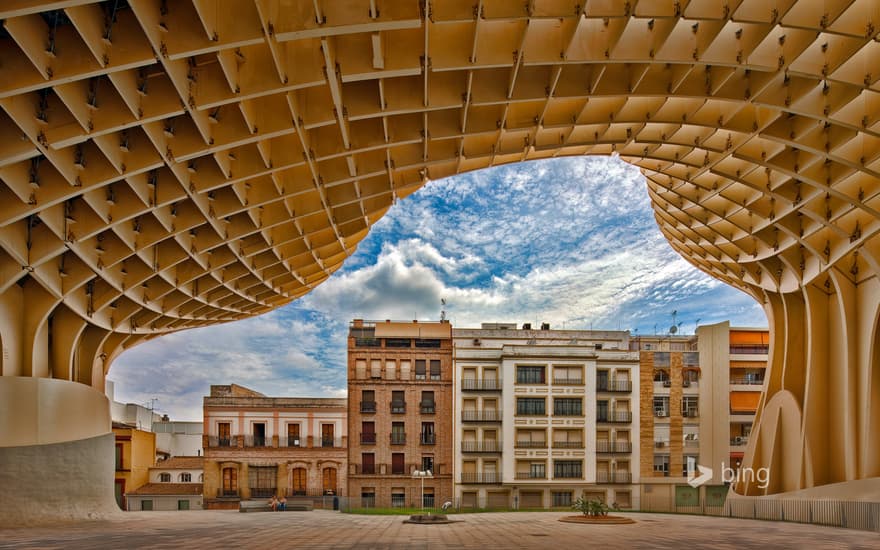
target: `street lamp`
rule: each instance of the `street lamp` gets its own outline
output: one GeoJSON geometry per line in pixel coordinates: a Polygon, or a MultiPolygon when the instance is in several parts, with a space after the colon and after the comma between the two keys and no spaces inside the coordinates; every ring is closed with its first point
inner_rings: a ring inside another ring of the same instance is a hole
{"type": "Polygon", "coordinates": [[[431,470],[414,470],[412,474],[413,479],[419,478],[421,481],[421,507],[424,514],[425,510],[424,505],[424,481],[426,478],[433,479],[433,475],[431,470]]]}

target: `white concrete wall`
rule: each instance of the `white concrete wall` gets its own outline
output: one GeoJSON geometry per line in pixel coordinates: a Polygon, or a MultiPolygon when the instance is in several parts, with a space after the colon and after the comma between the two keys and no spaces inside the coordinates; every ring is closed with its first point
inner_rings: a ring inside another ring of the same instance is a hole
{"type": "Polygon", "coordinates": [[[178,500],[189,500],[189,510],[202,510],[202,496],[193,496],[189,495],[185,496],[165,495],[158,496],[136,495],[131,495],[127,496],[129,511],[142,511],[142,501],[147,500],[152,501],[153,507],[153,511],[178,511],[178,500]]]}

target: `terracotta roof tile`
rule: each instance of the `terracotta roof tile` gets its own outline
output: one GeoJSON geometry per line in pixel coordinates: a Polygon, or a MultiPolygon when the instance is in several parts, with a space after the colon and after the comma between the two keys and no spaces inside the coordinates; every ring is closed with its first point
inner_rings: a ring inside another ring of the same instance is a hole
{"type": "Polygon", "coordinates": [[[204,463],[204,456],[175,456],[160,462],[150,469],[185,469],[189,470],[198,469],[203,469],[204,463]]]}

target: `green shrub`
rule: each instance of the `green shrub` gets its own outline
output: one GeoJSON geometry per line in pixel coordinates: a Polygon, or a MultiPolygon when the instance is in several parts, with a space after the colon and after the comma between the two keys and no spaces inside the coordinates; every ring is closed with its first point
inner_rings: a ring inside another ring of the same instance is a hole
{"type": "Polygon", "coordinates": [[[580,512],[585,516],[606,516],[610,508],[608,506],[599,500],[595,499],[590,500],[580,497],[572,506],[573,509],[580,512]]]}

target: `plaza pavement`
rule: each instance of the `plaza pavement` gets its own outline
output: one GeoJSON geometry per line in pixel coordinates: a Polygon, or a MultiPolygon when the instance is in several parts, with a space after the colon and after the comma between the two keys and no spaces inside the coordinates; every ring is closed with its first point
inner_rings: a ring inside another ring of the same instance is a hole
{"type": "Polygon", "coordinates": [[[107,520],[52,526],[0,530],[0,548],[28,549],[179,548],[220,548],[278,550],[286,548],[309,549],[480,549],[553,548],[558,550],[584,548],[702,548],[725,549],[763,548],[880,548],[880,533],[790,523],[665,514],[622,514],[636,519],[636,524],[615,526],[570,524],[557,521],[559,517],[573,514],[554,512],[484,513],[453,515],[457,523],[446,525],[419,525],[403,524],[404,516],[369,516],[317,510],[310,512],[263,513],[242,514],[235,511],[129,512],[107,520]]]}

